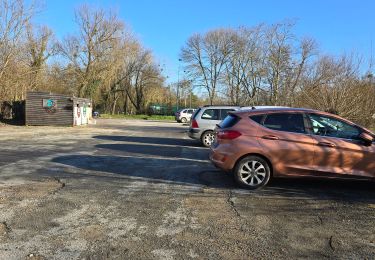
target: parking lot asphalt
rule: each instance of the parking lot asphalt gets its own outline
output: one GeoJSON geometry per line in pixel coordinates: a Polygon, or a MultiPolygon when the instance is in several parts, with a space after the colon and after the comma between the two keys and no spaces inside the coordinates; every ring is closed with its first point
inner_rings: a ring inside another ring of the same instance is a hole
{"type": "Polygon", "coordinates": [[[8,126],[0,128],[0,259],[196,259],[235,259],[316,258],[375,259],[375,184],[371,182],[326,180],[286,179],[273,181],[261,191],[240,190],[236,187],[230,175],[214,168],[208,160],[208,150],[186,136],[187,126],[171,122],[120,120],[106,119],[85,127],[24,127],[8,126]]]}

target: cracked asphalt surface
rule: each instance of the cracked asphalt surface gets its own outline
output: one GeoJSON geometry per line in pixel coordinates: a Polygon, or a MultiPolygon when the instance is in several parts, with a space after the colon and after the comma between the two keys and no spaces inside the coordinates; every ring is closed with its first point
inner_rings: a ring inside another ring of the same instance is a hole
{"type": "Polygon", "coordinates": [[[98,120],[97,125],[72,128],[50,127],[24,127],[8,126],[0,128],[0,259],[235,259],[316,258],[375,259],[375,184],[371,182],[324,180],[275,180],[263,190],[254,192],[238,189],[230,176],[214,168],[208,160],[208,150],[186,136],[187,127],[173,122],[134,121],[128,120],[98,120]]]}

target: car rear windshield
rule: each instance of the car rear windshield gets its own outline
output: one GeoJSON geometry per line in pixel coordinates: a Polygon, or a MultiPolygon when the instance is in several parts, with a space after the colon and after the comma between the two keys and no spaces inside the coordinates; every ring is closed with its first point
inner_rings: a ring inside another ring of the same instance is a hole
{"type": "Polygon", "coordinates": [[[219,125],[220,128],[229,128],[234,126],[240,119],[238,116],[231,114],[230,114],[225,117],[225,118],[219,125]]]}
{"type": "Polygon", "coordinates": [[[198,108],[194,113],[192,116],[192,119],[196,119],[197,116],[201,109],[202,108],[198,108]]]}

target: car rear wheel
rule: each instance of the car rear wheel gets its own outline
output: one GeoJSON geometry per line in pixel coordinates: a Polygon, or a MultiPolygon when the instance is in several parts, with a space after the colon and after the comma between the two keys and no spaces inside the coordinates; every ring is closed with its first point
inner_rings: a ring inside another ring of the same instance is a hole
{"type": "Polygon", "coordinates": [[[201,140],[203,145],[207,147],[210,147],[214,141],[215,136],[214,135],[213,131],[207,131],[202,135],[201,140]]]}
{"type": "Polygon", "coordinates": [[[234,169],[234,176],[235,180],[241,187],[253,190],[263,187],[267,184],[271,176],[270,171],[270,167],[268,162],[262,158],[257,156],[247,156],[239,161],[234,169]]]}
{"type": "Polygon", "coordinates": [[[183,117],[182,119],[181,117],[181,122],[184,123],[188,122],[187,121],[187,119],[183,117]]]}

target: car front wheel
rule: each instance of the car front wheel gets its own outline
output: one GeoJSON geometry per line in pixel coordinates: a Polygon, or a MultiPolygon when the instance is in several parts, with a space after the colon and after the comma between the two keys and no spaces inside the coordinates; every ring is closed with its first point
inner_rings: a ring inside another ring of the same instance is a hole
{"type": "Polygon", "coordinates": [[[257,156],[247,156],[239,161],[234,169],[234,176],[235,180],[241,187],[253,190],[258,189],[265,186],[268,182],[270,178],[271,174],[270,167],[268,162],[262,158],[257,156]]]}
{"type": "Polygon", "coordinates": [[[207,131],[202,135],[201,139],[202,143],[205,147],[210,147],[214,141],[215,136],[214,135],[213,131],[207,131]]]}

